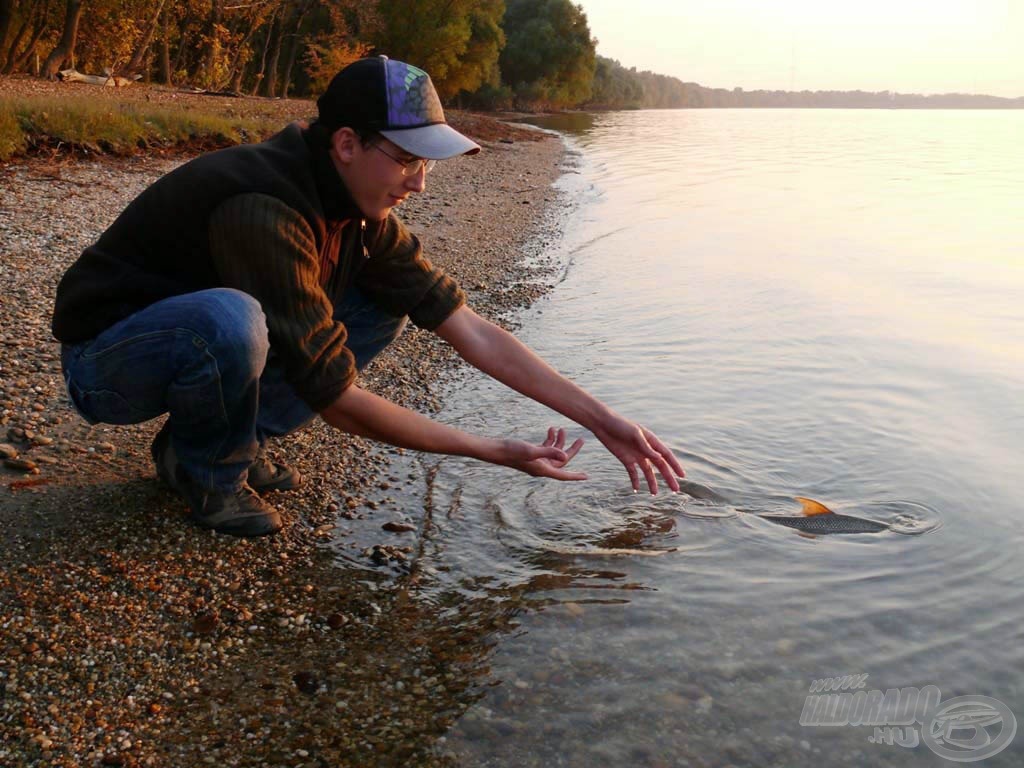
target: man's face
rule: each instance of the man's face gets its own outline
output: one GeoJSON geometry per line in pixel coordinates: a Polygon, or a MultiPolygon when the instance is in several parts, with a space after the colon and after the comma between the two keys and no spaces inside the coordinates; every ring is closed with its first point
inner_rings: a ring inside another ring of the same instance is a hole
{"type": "Polygon", "coordinates": [[[393,207],[400,204],[409,194],[421,192],[425,189],[425,171],[421,164],[416,172],[403,175],[404,163],[418,159],[382,137],[378,137],[371,143],[364,145],[351,130],[343,128],[336,132],[332,139],[331,156],[355,203],[367,218],[378,220],[386,218],[393,207]]]}

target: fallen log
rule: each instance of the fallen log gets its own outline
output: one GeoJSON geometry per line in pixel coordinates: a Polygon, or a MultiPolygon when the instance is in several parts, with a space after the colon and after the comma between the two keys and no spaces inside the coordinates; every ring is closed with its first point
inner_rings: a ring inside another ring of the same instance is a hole
{"type": "Polygon", "coordinates": [[[135,81],[141,79],[142,75],[137,74],[130,78],[110,74],[100,75],[88,75],[77,72],[75,69],[67,69],[59,72],[58,75],[59,79],[66,82],[80,82],[88,84],[110,87],[124,87],[130,85],[135,81]]]}

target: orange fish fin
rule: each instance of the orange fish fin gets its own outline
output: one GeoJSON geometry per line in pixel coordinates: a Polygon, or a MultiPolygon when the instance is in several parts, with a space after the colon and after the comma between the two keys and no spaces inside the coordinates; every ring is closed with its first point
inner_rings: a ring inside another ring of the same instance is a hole
{"type": "Polygon", "coordinates": [[[805,516],[812,516],[824,514],[833,514],[833,511],[828,508],[824,505],[812,499],[801,497],[794,497],[803,507],[802,511],[805,516]]]}

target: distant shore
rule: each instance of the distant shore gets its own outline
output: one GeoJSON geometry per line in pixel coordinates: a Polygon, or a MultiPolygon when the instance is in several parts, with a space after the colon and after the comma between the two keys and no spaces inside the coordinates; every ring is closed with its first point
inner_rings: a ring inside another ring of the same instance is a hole
{"type": "MultiPolygon", "coordinates": [[[[148,446],[161,421],[127,427],[89,426],[72,412],[64,395],[57,345],[49,335],[49,316],[56,283],[65,269],[140,190],[183,158],[144,155],[82,162],[57,155],[0,163],[0,296],[4,296],[0,332],[0,445],[9,462],[0,468],[0,517],[6,532],[0,581],[0,763],[6,766],[53,765],[192,766],[445,764],[431,748],[475,697],[489,649],[487,635],[505,619],[485,605],[449,606],[445,619],[407,596],[417,534],[380,531],[379,544],[361,554],[367,570],[342,567],[325,543],[344,518],[403,523],[418,520],[419,510],[402,510],[384,494],[416,479],[392,474],[388,448],[341,435],[320,424],[279,443],[275,450],[308,478],[302,489],[270,499],[286,514],[287,530],[268,540],[244,541],[203,531],[188,523],[184,504],[156,483],[148,446]]],[[[456,277],[479,313],[497,318],[531,303],[545,288],[521,275],[520,256],[538,227],[560,205],[550,185],[561,172],[562,143],[544,135],[466,113],[455,121],[484,145],[484,153],[439,164],[422,195],[399,212],[424,243],[426,254],[456,277]]],[[[363,386],[426,413],[438,409],[441,389],[459,366],[436,336],[411,329],[368,370],[363,386]]],[[[294,113],[294,105],[255,99],[294,113]]]]}

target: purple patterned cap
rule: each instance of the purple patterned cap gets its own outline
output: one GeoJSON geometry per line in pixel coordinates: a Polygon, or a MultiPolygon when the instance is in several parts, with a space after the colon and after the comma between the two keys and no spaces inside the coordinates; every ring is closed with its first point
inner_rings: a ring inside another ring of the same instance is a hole
{"type": "Polygon", "coordinates": [[[379,56],[356,61],[338,73],[318,101],[319,120],[332,131],[343,126],[375,130],[410,154],[427,159],[445,159],[463,154],[474,154],[480,151],[479,145],[447,125],[440,100],[427,73],[413,65],[379,56]]]}

